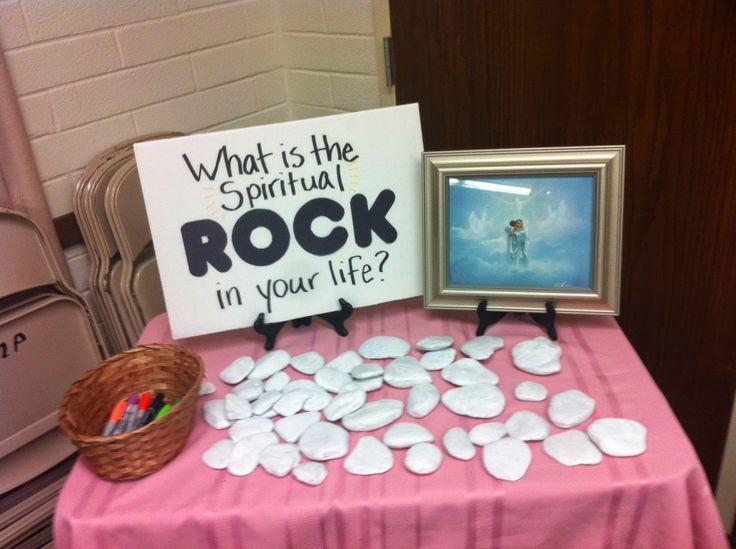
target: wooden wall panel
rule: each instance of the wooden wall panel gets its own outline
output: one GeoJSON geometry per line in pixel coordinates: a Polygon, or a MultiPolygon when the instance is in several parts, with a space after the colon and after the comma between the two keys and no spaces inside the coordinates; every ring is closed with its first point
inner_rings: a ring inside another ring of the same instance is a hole
{"type": "Polygon", "coordinates": [[[736,275],[736,3],[731,0],[493,0],[394,0],[391,4],[392,33],[394,37],[398,103],[419,102],[426,150],[621,144],[627,145],[621,326],[655,378],[693,442],[712,483],[716,481],[736,379],[736,275]]]}

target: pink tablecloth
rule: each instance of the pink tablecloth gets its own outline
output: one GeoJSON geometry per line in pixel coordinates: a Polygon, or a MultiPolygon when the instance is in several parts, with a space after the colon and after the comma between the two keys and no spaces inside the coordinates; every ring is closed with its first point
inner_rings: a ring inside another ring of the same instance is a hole
{"type": "MultiPolygon", "coordinates": [[[[478,455],[468,463],[445,456],[441,469],[429,476],[414,476],[402,466],[405,451],[394,451],[396,466],[386,474],[367,477],[349,475],[342,469],[343,459],[327,462],[328,477],[322,485],[310,488],[289,477],[278,479],[260,470],[241,478],[207,468],[199,459],[204,450],[227,434],[208,427],[199,417],[183,452],[160,472],[138,481],[118,483],[98,479],[80,459],[61,493],[55,517],[56,545],[61,548],[204,548],[213,547],[284,548],[438,548],[473,547],[646,548],[726,547],[725,537],[704,472],[689,442],[664,399],[613,318],[562,315],[558,318],[559,342],[563,348],[563,372],[537,381],[545,383],[552,393],[578,387],[598,400],[594,417],[625,417],[640,421],[649,428],[648,451],[638,458],[604,458],[600,465],[565,467],[543,453],[540,443],[531,443],[534,459],[526,476],[517,482],[498,481],[487,474],[478,455]]],[[[310,327],[284,327],[276,345],[294,355],[315,348],[329,360],[345,350],[354,349],[369,335],[390,334],[415,342],[422,336],[452,334],[457,344],[474,335],[474,313],[425,311],[418,300],[411,300],[356,310],[349,322],[350,336],[339,338],[319,319],[310,327]]],[[[521,340],[540,335],[540,329],[526,317],[509,316],[487,333],[505,337],[506,346],[485,363],[502,378],[499,385],[509,398],[505,412],[493,421],[501,421],[523,408],[545,414],[547,403],[522,403],[510,396],[517,382],[535,378],[512,367],[509,349],[521,340]]],[[[217,393],[209,398],[222,398],[228,389],[216,375],[231,360],[245,354],[257,358],[263,354],[262,339],[250,329],[178,341],[203,355],[209,378],[217,384],[217,393]]],[[[422,421],[439,441],[448,428],[459,425],[467,429],[482,421],[456,416],[441,405],[422,421]]],[[[167,319],[162,315],[149,323],[141,342],[172,342],[167,319]]],[[[385,387],[369,395],[371,399],[390,397],[406,399],[407,390],[385,387]]],[[[450,386],[433,372],[434,383],[443,391],[450,386]]],[[[292,378],[304,377],[288,368],[292,378]]],[[[353,433],[351,445],[360,437],[353,433]]]]}

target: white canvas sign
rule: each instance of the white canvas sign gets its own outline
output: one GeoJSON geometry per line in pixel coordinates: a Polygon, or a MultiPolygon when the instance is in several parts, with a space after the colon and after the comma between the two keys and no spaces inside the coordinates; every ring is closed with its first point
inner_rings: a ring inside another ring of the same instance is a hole
{"type": "Polygon", "coordinates": [[[339,297],[357,307],[419,295],[422,291],[421,198],[421,130],[417,105],[409,105],[272,125],[140,143],[134,147],[172,332],[178,338],[251,326],[262,311],[267,323],[286,320],[339,309],[339,297]]]}

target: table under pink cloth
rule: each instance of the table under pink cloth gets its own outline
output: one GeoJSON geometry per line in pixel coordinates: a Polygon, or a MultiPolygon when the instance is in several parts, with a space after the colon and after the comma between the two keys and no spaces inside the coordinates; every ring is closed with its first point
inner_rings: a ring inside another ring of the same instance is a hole
{"type": "MultiPolygon", "coordinates": [[[[306,486],[292,477],[276,478],[259,469],[245,478],[206,468],[200,455],[213,443],[228,436],[206,425],[200,413],[183,452],[159,472],[134,482],[109,482],[96,477],[80,458],[63,488],[54,518],[55,542],[58,548],[300,548],[531,548],[647,548],[726,547],[725,534],[703,471],[691,445],[663,397],[613,318],[564,315],[557,318],[563,368],[560,373],[544,378],[523,373],[511,365],[511,347],[522,340],[542,335],[541,329],[526,317],[509,315],[486,333],[504,337],[506,346],[483,363],[497,373],[508,404],[502,415],[491,420],[473,419],[452,414],[441,404],[422,421],[404,414],[399,421],[417,421],[427,426],[441,445],[442,435],[453,426],[471,427],[483,421],[503,421],[522,408],[546,415],[547,402],[520,402],[511,395],[516,384],[526,379],[543,382],[552,393],[577,387],[598,401],[593,417],[578,429],[583,429],[596,417],[623,417],[638,420],[648,427],[648,451],[637,458],[604,457],[600,465],[565,467],[544,453],[540,442],[531,442],[533,460],[527,475],[517,482],[499,481],[484,470],[479,452],[469,463],[445,456],[439,471],[418,477],[403,467],[405,450],[394,450],[395,466],[386,474],[359,477],[343,471],[343,458],[327,462],[328,477],[320,487],[306,486]]],[[[357,309],[348,321],[349,337],[339,337],[319,318],[309,327],[284,327],[276,345],[294,355],[317,349],[328,360],[359,345],[369,336],[382,334],[402,337],[413,343],[426,335],[454,335],[456,347],[475,334],[474,312],[424,310],[419,299],[357,309]]],[[[229,389],[218,377],[219,370],[241,355],[264,355],[263,338],[250,329],[176,341],[200,353],[218,392],[202,399],[223,398],[229,389]]],[[[173,342],[164,314],[149,323],[140,342],[173,342]]],[[[399,398],[405,401],[409,390],[385,387],[369,394],[369,399],[399,398]]],[[[442,392],[451,387],[434,371],[431,378],[442,392]]],[[[351,433],[351,448],[364,433],[351,433]]],[[[288,367],[292,379],[306,377],[288,367]]],[[[370,433],[380,438],[386,428],[370,433]]]]}

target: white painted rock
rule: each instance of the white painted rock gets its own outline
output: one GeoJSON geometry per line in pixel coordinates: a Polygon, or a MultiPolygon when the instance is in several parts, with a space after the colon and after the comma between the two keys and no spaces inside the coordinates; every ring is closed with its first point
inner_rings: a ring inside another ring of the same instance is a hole
{"type": "Polygon", "coordinates": [[[296,414],[276,421],[274,427],[275,431],[284,441],[292,443],[296,442],[305,430],[311,425],[320,421],[321,415],[318,411],[310,411],[296,414]]]}
{"type": "Polygon", "coordinates": [[[505,423],[497,422],[486,422],[474,426],[469,432],[469,438],[474,445],[483,446],[502,438],[508,434],[505,423]]]}
{"type": "Polygon", "coordinates": [[[289,382],[282,390],[283,393],[287,393],[292,391],[304,389],[311,390],[322,390],[313,380],[309,379],[297,379],[289,382]]]}
{"type": "Polygon", "coordinates": [[[360,355],[368,359],[380,359],[401,357],[407,355],[411,349],[411,345],[406,341],[401,338],[393,336],[374,336],[366,340],[360,345],[359,350],[360,355]]]}
{"type": "Polygon", "coordinates": [[[502,338],[494,336],[480,336],[469,340],[462,344],[461,349],[462,352],[471,358],[478,360],[484,360],[492,356],[494,352],[504,346],[504,341],[502,338]]]}
{"type": "Polygon", "coordinates": [[[410,472],[421,475],[434,473],[440,467],[442,460],[442,452],[436,445],[426,442],[413,445],[407,452],[405,456],[404,465],[410,472]]]}
{"type": "Polygon", "coordinates": [[[332,398],[333,397],[318,385],[317,388],[312,391],[312,395],[304,402],[303,409],[306,411],[321,411],[328,405],[332,398]]]}
{"type": "Polygon", "coordinates": [[[540,336],[530,340],[523,341],[515,345],[512,350],[512,357],[514,365],[521,370],[536,375],[550,375],[559,372],[561,369],[560,357],[562,353],[561,347],[545,337],[540,336]]]}
{"type": "Polygon", "coordinates": [[[235,443],[228,470],[232,474],[238,476],[244,476],[253,472],[258,465],[260,453],[266,448],[279,442],[277,436],[271,432],[252,435],[235,443]]]}
{"type": "Polygon", "coordinates": [[[362,357],[356,352],[352,350],[349,350],[342,353],[332,360],[328,362],[325,366],[347,374],[350,374],[354,367],[364,362],[362,357]]]}
{"type": "Polygon", "coordinates": [[[305,389],[298,389],[281,395],[281,397],[272,405],[272,410],[283,417],[287,417],[295,414],[301,410],[308,399],[312,397],[314,393],[312,391],[305,389]]]}
{"type": "Polygon", "coordinates": [[[416,358],[409,356],[405,356],[397,358],[390,362],[385,369],[383,378],[386,383],[394,387],[401,388],[409,388],[420,383],[431,382],[431,378],[429,374],[420,364],[416,358]]]}
{"type": "Polygon", "coordinates": [[[634,420],[619,418],[602,418],[591,423],[587,429],[587,433],[600,450],[608,455],[618,457],[630,457],[642,454],[647,449],[647,430],[645,426],[634,420]]]}
{"type": "Polygon", "coordinates": [[[372,436],[364,436],[358,442],[353,450],[344,461],[343,465],[345,470],[353,474],[360,475],[365,475],[380,474],[389,470],[393,467],[394,463],[392,452],[389,448],[376,438],[372,436]]]}
{"type": "Polygon", "coordinates": [[[422,367],[429,371],[440,370],[451,364],[455,360],[456,354],[456,350],[452,348],[445,349],[427,352],[420,358],[420,363],[422,367]]]}
{"type": "Polygon", "coordinates": [[[278,391],[282,391],[286,385],[290,382],[290,376],[285,371],[280,371],[271,376],[264,384],[264,389],[267,391],[274,390],[278,391]]]}
{"type": "Polygon", "coordinates": [[[213,394],[216,390],[216,386],[210,381],[206,379],[203,379],[200,384],[198,391],[198,396],[204,396],[209,394],[213,394]]]}
{"type": "Polygon", "coordinates": [[[352,377],[347,373],[342,372],[330,367],[322,367],[315,375],[315,381],[319,386],[328,391],[337,394],[342,386],[352,381],[352,377]]]}
{"type": "Polygon", "coordinates": [[[602,460],[602,456],[599,450],[591,441],[586,434],[581,431],[572,429],[564,432],[549,436],[543,443],[543,449],[550,456],[562,464],[568,466],[599,464],[602,460]]]}
{"type": "Polygon", "coordinates": [[[526,441],[537,441],[546,439],[550,435],[551,427],[547,421],[541,416],[531,411],[521,410],[511,415],[505,423],[509,436],[526,441]]]}
{"type": "Polygon", "coordinates": [[[213,469],[219,470],[227,468],[229,464],[235,443],[230,439],[224,439],[216,442],[205,451],[202,455],[202,461],[209,467],[213,469]]]}
{"type": "Polygon", "coordinates": [[[407,411],[410,416],[417,418],[422,418],[429,414],[438,404],[440,400],[440,393],[436,386],[431,383],[421,383],[412,387],[407,398],[407,411]]]}
{"type": "Polygon", "coordinates": [[[532,381],[523,381],[514,388],[514,395],[518,400],[536,402],[545,400],[548,395],[548,390],[543,384],[532,381]]]}
{"type": "Polygon", "coordinates": [[[255,417],[272,418],[279,414],[273,410],[271,409],[268,410],[259,414],[254,414],[255,417]]]}
{"type": "Polygon", "coordinates": [[[302,434],[299,439],[298,445],[301,452],[306,458],[318,461],[323,461],[342,457],[347,454],[349,447],[349,437],[348,432],[340,426],[327,422],[320,422],[310,425],[302,434]]]}
{"type": "Polygon", "coordinates": [[[423,426],[417,423],[403,422],[399,422],[387,429],[383,436],[383,441],[389,448],[408,448],[421,442],[434,442],[433,434],[423,426]]]}
{"type": "Polygon", "coordinates": [[[225,405],[225,414],[227,419],[232,420],[238,420],[250,418],[252,414],[252,408],[250,402],[243,396],[231,393],[226,395],[224,399],[225,405]]]}
{"type": "Polygon", "coordinates": [[[527,443],[517,439],[506,437],[490,443],[483,447],[482,457],[484,466],[488,473],[497,479],[504,480],[515,481],[521,479],[526,473],[531,463],[532,457],[531,451],[527,443]]]}
{"type": "Polygon", "coordinates": [[[237,421],[229,428],[229,435],[232,440],[236,442],[256,434],[270,432],[274,430],[274,423],[270,419],[257,417],[253,417],[237,421]]]}
{"type": "Polygon", "coordinates": [[[486,382],[455,388],[447,391],[442,395],[441,400],[446,407],[456,414],[461,415],[478,418],[490,418],[495,417],[502,413],[505,407],[505,397],[499,388],[491,383],[486,382]]]}
{"type": "Polygon", "coordinates": [[[325,418],[330,421],[337,421],[346,415],[356,411],[366,402],[366,392],[359,388],[352,391],[342,392],[335,396],[325,408],[324,411],[325,418]]]}
{"type": "Polygon", "coordinates": [[[263,380],[273,375],[277,372],[282,370],[289,365],[291,358],[287,351],[279,349],[268,353],[262,357],[256,362],[252,372],[249,375],[249,379],[258,379],[263,380]]]}
{"type": "Polygon", "coordinates": [[[403,401],[392,399],[382,399],[364,404],[359,410],[347,415],[342,418],[342,425],[347,429],[353,431],[369,431],[381,428],[391,423],[401,416],[403,409],[403,401]]]}
{"type": "Polygon", "coordinates": [[[383,375],[383,368],[377,363],[362,363],[355,366],[350,372],[352,377],[356,380],[362,380],[372,378],[383,375]]]}
{"type": "Polygon", "coordinates": [[[251,402],[257,399],[264,391],[264,383],[260,380],[255,380],[247,379],[233,388],[232,392],[236,394],[241,395],[248,399],[251,402]]]}
{"type": "Polygon", "coordinates": [[[295,444],[283,443],[269,446],[263,449],[259,455],[259,463],[263,468],[267,472],[277,477],[283,477],[289,474],[294,467],[299,463],[300,456],[298,447],[295,444]]]}
{"type": "Polygon", "coordinates": [[[237,384],[244,380],[252,371],[255,363],[251,357],[244,356],[235,360],[222,370],[219,375],[220,379],[226,383],[233,385],[237,384]]]}
{"type": "Polygon", "coordinates": [[[310,461],[310,462],[301,463],[292,469],[292,474],[296,479],[305,484],[313,486],[319,485],[326,479],[327,473],[327,469],[323,463],[310,461]]]}
{"type": "Polygon", "coordinates": [[[473,458],[476,454],[476,450],[469,438],[468,433],[461,427],[453,427],[447,431],[443,437],[443,444],[448,454],[454,458],[467,461],[473,458]]]}
{"type": "Polygon", "coordinates": [[[282,394],[280,391],[264,391],[252,404],[252,410],[254,415],[262,415],[269,411],[276,402],[281,398],[282,394]]]}
{"type": "Polygon", "coordinates": [[[499,380],[498,376],[492,371],[486,368],[476,360],[471,358],[463,358],[445,367],[441,372],[441,377],[447,381],[455,385],[462,386],[472,385],[477,383],[486,382],[494,384],[498,384],[499,380]]]}
{"type": "Polygon", "coordinates": [[[217,399],[204,402],[202,408],[205,421],[212,427],[216,429],[224,429],[230,427],[233,422],[227,418],[224,399],[217,399]]]}
{"type": "Polygon", "coordinates": [[[572,389],[558,393],[551,397],[548,409],[548,415],[551,421],[557,426],[563,428],[567,428],[576,426],[588,419],[592,414],[595,408],[595,400],[579,390],[572,389]]]}
{"type": "Polygon", "coordinates": [[[450,336],[425,336],[416,343],[417,348],[423,351],[436,351],[450,347],[454,343],[454,338],[450,336]]]}
{"type": "Polygon", "coordinates": [[[318,370],[324,366],[325,361],[320,353],[313,351],[309,351],[291,358],[290,364],[296,370],[304,374],[311,375],[315,374],[318,370]]]}
{"type": "Polygon", "coordinates": [[[371,392],[379,389],[383,387],[384,381],[382,376],[379,376],[360,380],[355,380],[350,384],[352,388],[359,388],[367,392],[371,392]]]}

